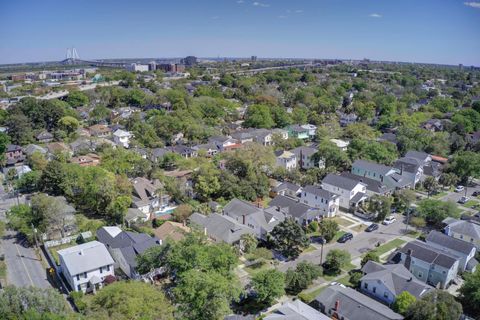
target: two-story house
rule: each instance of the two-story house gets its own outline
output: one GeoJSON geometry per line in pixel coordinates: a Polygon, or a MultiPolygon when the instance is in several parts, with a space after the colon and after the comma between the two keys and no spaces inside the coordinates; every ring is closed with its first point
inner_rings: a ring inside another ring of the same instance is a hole
{"type": "Polygon", "coordinates": [[[432,287],[414,277],[412,273],[406,269],[404,265],[400,264],[390,264],[384,265],[370,260],[363,266],[361,270],[363,274],[360,287],[362,292],[379,300],[389,305],[395,302],[397,296],[404,291],[408,292],[418,299],[433,289],[432,287]]]}
{"type": "Polygon", "coordinates": [[[312,124],[305,124],[300,126],[308,132],[309,139],[313,139],[317,136],[316,135],[317,126],[316,126],[312,124]]]}
{"type": "Polygon", "coordinates": [[[292,218],[299,224],[303,226],[307,225],[311,222],[315,220],[320,220],[323,215],[319,209],[310,206],[300,202],[300,199],[297,199],[286,196],[278,195],[269,203],[269,208],[265,209],[265,212],[274,213],[274,214],[278,212],[283,213],[283,215],[287,217],[292,218]]]}
{"type": "Polygon", "coordinates": [[[351,172],[345,171],[347,172],[342,172],[340,175],[347,178],[360,182],[366,185],[366,194],[370,197],[374,195],[383,195],[381,196],[389,195],[394,192],[394,188],[390,187],[387,187],[386,185],[379,181],[364,177],[353,174],[351,172]]]}
{"type": "Polygon", "coordinates": [[[384,184],[389,188],[396,189],[401,189],[412,186],[412,180],[404,177],[400,174],[400,170],[393,167],[387,166],[373,162],[359,159],[352,164],[351,174],[352,173],[358,176],[369,178],[380,182],[384,184]]]}
{"type": "Polygon", "coordinates": [[[310,138],[309,131],[310,130],[302,127],[303,126],[297,125],[290,125],[284,130],[287,130],[289,138],[290,137],[298,139],[305,140],[306,140],[310,138]]]}
{"type": "Polygon", "coordinates": [[[302,191],[300,196],[301,202],[311,207],[318,208],[322,216],[327,217],[334,217],[338,213],[339,207],[339,197],[335,194],[323,189],[318,186],[309,185],[304,187],[302,191]]]}
{"type": "Polygon", "coordinates": [[[288,171],[295,169],[297,166],[297,158],[293,152],[280,150],[275,152],[276,160],[276,165],[285,169],[288,171]]]}
{"type": "Polygon", "coordinates": [[[168,205],[170,198],[168,194],[160,192],[161,187],[161,183],[157,180],[152,181],[142,177],[138,177],[132,180],[133,189],[132,198],[132,207],[141,210],[146,216],[146,220],[150,219],[151,214],[155,212],[168,205]]]}
{"type": "Polygon", "coordinates": [[[18,145],[10,144],[8,144],[6,148],[5,155],[7,167],[8,166],[14,165],[18,163],[22,163],[25,159],[22,148],[18,145]]]}
{"type": "Polygon", "coordinates": [[[459,267],[459,260],[455,257],[421,241],[416,240],[406,244],[406,245],[395,253],[390,259],[390,263],[401,263],[419,280],[431,285],[435,287],[446,288],[450,285],[457,275],[459,267]]]}
{"type": "Polygon", "coordinates": [[[89,127],[88,129],[91,136],[105,138],[111,136],[112,132],[110,128],[106,125],[102,124],[97,124],[89,127]]]}
{"type": "Polygon", "coordinates": [[[133,135],[129,132],[121,129],[117,129],[113,134],[113,140],[116,144],[125,148],[129,148],[130,140],[131,139],[133,135]]]}
{"type": "Polygon", "coordinates": [[[120,268],[124,274],[133,279],[138,279],[140,276],[136,269],[137,265],[136,257],[150,248],[160,245],[160,240],[143,233],[136,233],[128,231],[124,231],[115,226],[106,226],[97,230],[96,234],[98,241],[104,244],[114,260],[116,268],[120,268]]]}
{"type": "Polygon", "coordinates": [[[239,223],[253,229],[258,239],[265,239],[267,233],[271,232],[276,225],[285,219],[285,215],[281,212],[265,212],[263,209],[256,206],[243,200],[237,199],[232,199],[223,209],[222,213],[234,219],[239,223]]]}
{"type": "Polygon", "coordinates": [[[276,187],[272,188],[271,195],[272,199],[278,195],[288,196],[294,198],[300,197],[299,196],[302,189],[300,186],[287,181],[285,181],[276,186],[276,187]]]}
{"type": "Polygon", "coordinates": [[[480,250],[480,222],[473,220],[460,220],[452,218],[448,218],[442,221],[447,224],[444,230],[447,235],[454,238],[459,239],[463,241],[471,243],[475,246],[477,250],[480,250]]]}
{"type": "Polygon", "coordinates": [[[114,276],[114,261],[104,244],[97,241],[93,241],[64,249],[58,251],[60,266],[60,271],[73,291],[94,292],[103,286],[103,282],[107,276],[114,276]]]}
{"type": "Polygon", "coordinates": [[[339,196],[339,206],[343,208],[348,210],[357,206],[368,198],[366,189],[367,185],[354,179],[350,179],[344,176],[333,174],[328,174],[322,181],[322,189],[326,190],[339,196]]]}
{"type": "Polygon", "coordinates": [[[298,163],[298,167],[302,169],[308,169],[316,167],[319,167],[319,159],[316,158],[315,155],[318,151],[317,149],[310,147],[306,146],[302,146],[291,150],[292,153],[294,153],[297,159],[298,163]]]}
{"type": "Polygon", "coordinates": [[[476,250],[474,244],[451,237],[443,233],[433,230],[428,235],[425,240],[427,244],[444,251],[459,259],[459,267],[461,272],[465,271],[474,272],[477,266],[478,262],[475,258],[476,250]]]}

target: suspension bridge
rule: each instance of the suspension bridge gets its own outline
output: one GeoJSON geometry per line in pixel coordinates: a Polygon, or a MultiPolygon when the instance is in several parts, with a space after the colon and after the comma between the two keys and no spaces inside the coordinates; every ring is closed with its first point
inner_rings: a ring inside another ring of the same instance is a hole
{"type": "Polygon", "coordinates": [[[69,65],[87,65],[99,67],[125,67],[127,64],[123,62],[115,62],[96,60],[91,60],[81,59],[75,47],[71,47],[73,48],[67,48],[66,52],[65,59],[61,61],[62,64],[69,65]]]}

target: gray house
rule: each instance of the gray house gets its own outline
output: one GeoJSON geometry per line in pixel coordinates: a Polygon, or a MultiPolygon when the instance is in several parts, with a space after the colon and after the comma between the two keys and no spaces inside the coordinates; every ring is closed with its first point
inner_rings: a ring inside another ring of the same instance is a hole
{"type": "Polygon", "coordinates": [[[108,227],[103,227],[97,230],[96,234],[98,241],[104,244],[115,261],[115,267],[119,268],[129,277],[133,279],[138,279],[140,275],[136,270],[137,264],[136,257],[144,252],[148,249],[155,246],[160,245],[160,240],[143,233],[137,233],[121,230],[120,228],[113,226],[108,227]]]}
{"type": "Polygon", "coordinates": [[[298,201],[300,199],[294,199],[286,196],[278,195],[269,203],[269,208],[265,209],[265,212],[275,214],[282,213],[284,216],[293,218],[295,221],[301,225],[308,225],[311,221],[320,219],[323,216],[319,209],[311,207],[298,201]]]}
{"type": "Polygon", "coordinates": [[[405,246],[391,256],[389,260],[390,263],[398,263],[402,264],[419,280],[436,287],[447,288],[456,277],[459,267],[459,262],[458,258],[450,254],[421,241],[416,240],[406,244],[405,246]]]}
{"type": "Polygon", "coordinates": [[[313,308],[299,300],[296,300],[292,302],[286,302],[281,306],[270,314],[265,317],[264,320],[329,320],[330,318],[319,312],[313,308]]]}
{"type": "Polygon", "coordinates": [[[434,288],[417,279],[401,264],[397,264],[383,265],[373,261],[369,261],[363,266],[362,271],[364,276],[361,279],[361,289],[364,293],[373,297],[389,305],[393,303],[398,295],[404,291],[408,292],[417,298],[419,298],[434,288]]]}
{"type": "Polygon", "coordinates": [[[346,320],[401,320],[405,318],[401,315],[394,312],[390,308],[379,302],[351,288],[348,288],[342,285],[331,285],[319,294],[315,299],[313,303],[321,312],[332,318],[346,320]]]}
{"type": "Polygon", "coordinates": [[[414,186],[414,180],[411,176],[407,175],[402,175],[401,170],[393,167],[387,166],[373,162],[364,160],[356,160],[352,165],[351,173],[355,174],[355,175],[372,179],[380,182],[384,184],[389,188],[397,189],[401,189],[414,186]]]}

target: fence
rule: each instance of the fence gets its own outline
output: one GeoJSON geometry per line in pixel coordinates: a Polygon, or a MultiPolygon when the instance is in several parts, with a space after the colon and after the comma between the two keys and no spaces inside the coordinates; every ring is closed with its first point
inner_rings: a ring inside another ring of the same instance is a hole
{"type": "Polygon", "coordinates": [[[52,240],[46,241],[44,242],[44,246],[48,248],[49,247],[57,246],[69,243],[73,241],[74,240],[79,239],[77,238],[81,235],[79,234],[74,235],[68,236],[58,240],[52,240]]]}

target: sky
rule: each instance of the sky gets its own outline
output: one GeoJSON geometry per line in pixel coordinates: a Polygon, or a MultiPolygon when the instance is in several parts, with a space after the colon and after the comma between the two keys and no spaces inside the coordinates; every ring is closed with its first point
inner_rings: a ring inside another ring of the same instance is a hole
{"type": "Polygon", "coordinates": [[[200,57],[248,57],[255,55],[261,58],[322,58],[363,59],[472,65],[480,66],[480,1],[441,0],[186,0],[13,0],[0,0],[0,64],[24,62],[64,60],[67,47],[75,47],[80,57],[84,59],[119,58],[154,58],[183,57],[189,55],[200,57]]]}

